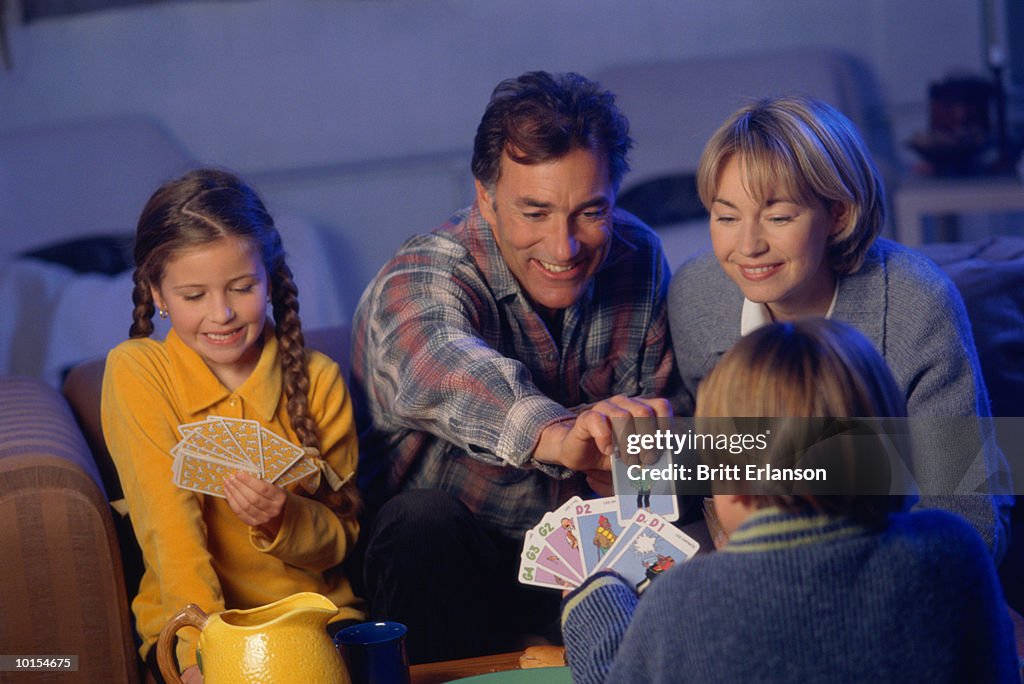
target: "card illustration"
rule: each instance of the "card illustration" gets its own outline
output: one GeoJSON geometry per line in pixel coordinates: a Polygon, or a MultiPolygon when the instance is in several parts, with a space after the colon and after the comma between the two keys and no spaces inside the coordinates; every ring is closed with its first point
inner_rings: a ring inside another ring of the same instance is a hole
{"type": "MultiPolygon", "coordinates": [[[[180,487],[194,491],[224,498],[223,480],[238,472],[247,469],[237,464],[228,464],[207,459],[186,449],[178,451],[180,458],[176,458],[177,468],[174,481],[180,487]]],[[[257,474],[252,470],[248,470],[252,474],[257,474]]]]}
{"type": "Polygon", "coordinates": [[[575,574],[581,578],[585,576],[582,550],[580,546],[575,517],[572,514],[572,508],[579,500],[571,502],[568,507],[564,506],[557,511],[546,515],[542,520],[541,524],[535,528],[536,532],[559,557],[575,574]]]}
{"type": "Polygon", "coordinates": [[[656,479],[650,475],[651,471],[664,471],[673,467],[672,454],[668,450],[648,455],[643,462],[636,458],[630,458],[628,462],[620,458],[618,450],[613,454],[612,461],[613,484],[618,506],[617,511],[618,524],[625,526],[636,512],[641,511],[658,515],[671,522],[679,518],[678,500],[675,492],[674,481],[670,479],[656,479]]]}
{"type": "Polygon", "coordinates": [[[618,503],[614,496],[600,499],[582,501],[576,504],[573,511],[576,521],[585,570],[588,575],[597,566],[612,547],[624,527],[617,522],[618,503]]]}
{"type": "Polygon", "coordinates": [[[636,512],[624,526],[617,523],[621,497],[614,496],[584,501],[575,496],[557,509],[545,515],[541,522],[525,534],[519,574],[522,583],[556,589],[578,586],[587,577],[600,570],[611,569],[622,576],[641,592],[663,572],[695,555],[699,548],[697,542],[675,527],[664,517],[641,510],[636,512]],[[571,565],[567,560],[578,559],[579,566],[571,565]]]}
{"type": "Polygon", "coordinates": [[[583,577],[572,570],[547,543],[532,530],[527,533],[522,557],[558,576],[576,585],[582,583],[583,577]]]}
{"type": "Polygon", "coordinates": [[[635,516],[616,542],[614,549],[598,566],[595,570],[610,569],[622,576],[641,592],[660,574],[677,564],[686,561],[697,552],[699,545],[691,538],[673,526],[663,517],[640,511],[635,516]]]}

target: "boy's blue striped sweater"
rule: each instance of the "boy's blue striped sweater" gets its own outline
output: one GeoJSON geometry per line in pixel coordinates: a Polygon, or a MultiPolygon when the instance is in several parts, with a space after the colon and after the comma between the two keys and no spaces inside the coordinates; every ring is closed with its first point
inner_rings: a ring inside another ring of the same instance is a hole
{"type": "Polygon", "coordinates": [[[567,657],[576,682],[906,682],[1019,682],[1013,631],[988,551],[976,533],[960,518],[938,510],[894,515],[886,529],[870,529],[844,518],[790,514],[766,508],[745,521],[721,552],[700,556],[663,574],[640,599],[626,583],[610,573],[597,574],[564,600],[562,621],[567,657]]]}

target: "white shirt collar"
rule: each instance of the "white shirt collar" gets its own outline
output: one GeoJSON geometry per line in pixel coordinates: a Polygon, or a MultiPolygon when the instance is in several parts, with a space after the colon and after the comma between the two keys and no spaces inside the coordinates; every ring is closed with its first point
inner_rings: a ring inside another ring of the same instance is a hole
{"type": "MultiPolygon", "coordinates": [[[[741,312],[740,331],[742,337],[757,329],[772,322],[771,315],[766,305],[762,303],[757,303],[745,298],[744,299],[741,312]]],[[[830,305],[825,315],[825,318],[831,318],[836,304],[838,294],[839,284],[837,279],[834,289],[830,305]]]]}

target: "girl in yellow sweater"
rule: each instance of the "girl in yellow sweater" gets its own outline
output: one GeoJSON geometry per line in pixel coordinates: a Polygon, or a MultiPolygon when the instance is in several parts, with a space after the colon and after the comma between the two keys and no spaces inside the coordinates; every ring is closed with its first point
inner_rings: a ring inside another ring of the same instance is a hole
{"type": "MultiPolygon", "coordinates": [[[[208,612],[262,605],[304,590],[324,594],[342,609],[336,620],[361,620],[361,606],[340,566],[356,538],[358,497],[353,483],[358,451],[351,401],[337,365],[322,354],[305,349],[298,311],[297,291],[274,222],[254,190],[227,172],[201,169],[163,185],[150,199],[140,216],[135,247],[134,308],[129,340],[109,352],[103,384],[102,419],[105,438],[117,467],[135,532],[143,553],[145,571],[132,606],[141,640],[140,654],[155,671],[155,641],[164,623],[189,602],[208,612]],[[179,441],[178,425],[204,420],[209,416],[252,419],[301,446],[318,469],[312,477],[281,487],[241,472],[224,480],[224,499],[178,488],[172,480],[170,449],[179,441]],[[163,342],[151,339],[154,314],[170,319],[171,330],[163,342]],[[269,302],[276,324],[266,317],[269,302]]],[[[181,630],[176,655],[185,681],[202,681],[195,660],[195,630],[181,630]]]]}

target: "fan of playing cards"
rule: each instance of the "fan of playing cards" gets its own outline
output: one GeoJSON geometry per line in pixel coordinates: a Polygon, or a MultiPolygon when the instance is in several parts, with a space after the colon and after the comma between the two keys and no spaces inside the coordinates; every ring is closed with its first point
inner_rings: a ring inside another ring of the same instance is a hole
{"type": "MultiPolygon", "coordinates": [[[[672,525],[669,518],[649,511],[650,506],[635,506],[636,496],[619,496],[585,501],[575,496],[558,509],[545,515],[541,522],[526,534],[519,574],[520,581],[525,584],[564,590],[578,586],[590,575],[601,570],[612,570],[630,582],[641,592],[661,572],[692,557],[699,548],[698,543],[672,525]]],[[[673,515],[678,518],[678,513],[673,504],[673,515]]]]}
{"type": "Polygon", "coordinates": [[[305,455],[304,449],[261,425],[258,421],[211,416],[203,421],[180,425],[178,429],[183,438],[170,450],[173,457],[173,480],[176,485],[185,489],[224,498],[223,480],[239,471],[244,471],[269,482],[284,486],[313,474],[318,469],[305,455]]]}

